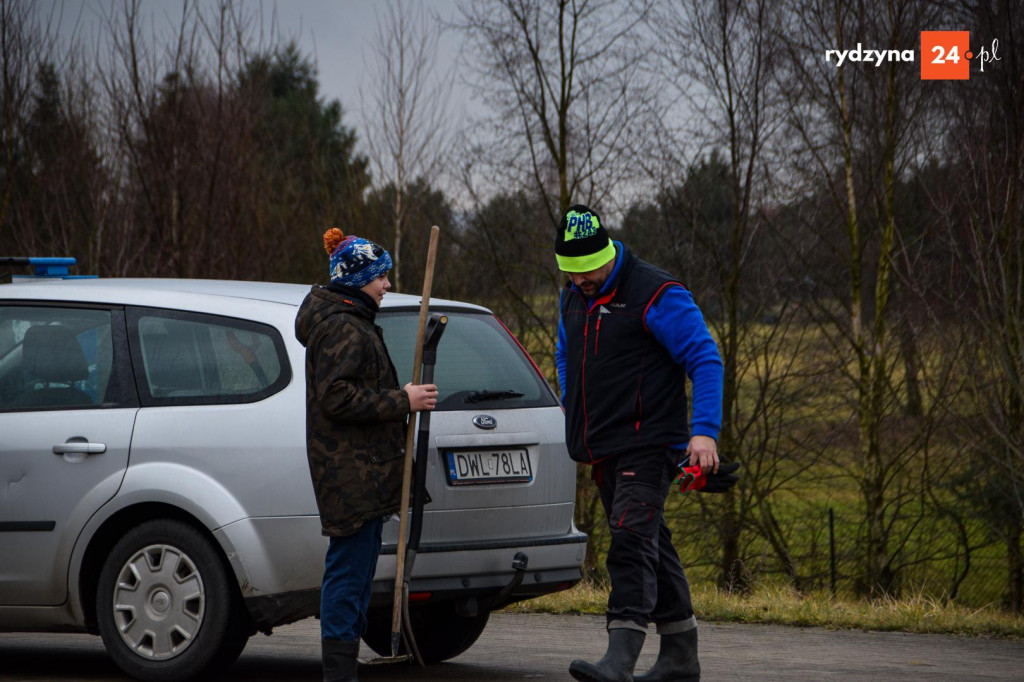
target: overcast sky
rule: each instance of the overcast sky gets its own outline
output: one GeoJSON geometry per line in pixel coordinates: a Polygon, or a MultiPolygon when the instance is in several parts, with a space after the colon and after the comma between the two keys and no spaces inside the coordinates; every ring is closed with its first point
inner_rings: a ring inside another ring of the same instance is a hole
{"type": "MultiPolygon", "coordinates": [[[[364,59],[372,60],[370,45],[376,30],[376,12],[383,14],[387,4],[380,0],[268,0],[244,0],[248,4],[261,6],[264,15],[269,21],[276,11],[279,34],[286,39],[294,38],[301,48],[314,56],[318,65],[322,91],[327,97],[340,99],[344,107],[353,113],[358,105],[358,94],[364,70],[364,59]]],[[[458,41],[455,35],[447,35],[442,38],[438,67],[442,69],[450,66],[458,55],[458,41]]],[[[457,15],[456,0],[415,0],[448,21],[457,15]]]]}
{"type": "MultiPolygon", "coordinates": [[[[359,121],[359,85],[366,90],[369,84],[363,83],[364,59],[372,60],[369,46],[376,32],[376,13],[386,11],[386,2],[378,0],[242,0],[243,7],[263,16],[263,34],[269,39],[272,29],[283,42],[294,40],[305,55],[312,56],[317,64],[322,96],[326,99],[339,99],[346,111],[345,124],[352,125],[359,121]]],[[[109,12],[111,7],[120,8],[122,0],[37,0],[37,10],[44,15],[56,10],[62,35],[69,36],[76,31],[79,37],[89,42],[98,36],[102,39],[102,15],[109,12]]],[[[173,30],[180,16],[182,0],[141,0],[141,14],[147,24],[152,19],[158,32],[162,29],[173,30]]],[[[444,70],[451,67],[459,53],[459,38],[451,34],[443,34],[436,68],[444,70]]],[[[454,19],[458,14],[455,0],[414,0],[445,20],[454,19]]],[[[200,5],[214,6],[214,0],[199,0],[200,5]]]]}
{"type": "MultiPolygon", "coordinates": [[[[375,56],[372,46],[377,30],[378,13],[385,22],[388,8],[386,0],[240,0],[244,13],[256,21],[251,37],[263,45],[283,45],[294,40],[303,55],[312,58],[317,67],[321,98],[326,101],[340,100],[343,110],[342,124],[356,130],[359,152],[367,153],[367,127],[377,125],[372,88],[368,75],[375,56]]],[[[109,18],[122,12],[125,0],[35,0],[35,7],[44,26],[57,27],[58,38],[69,42],[76,39],[90,54],[95,47],[98,59],[109,53],[109,18]]],[[[183,0],[139,0],[140,36],[172,39],[176,36],[182,13],[183,0]]],[[[482,105],[472,103],[469,88],[454,80],[451,94],[446,99],[445,119],[452,130],[464,129],[466,112],[482,114],[482,105]]],[[[441,32],[434,66],[436,77],[453,71],[462,51],[462,36],[451,30],[441,32]]],[[[456,0],[409,0],[417,9],[422,5],[428,15],[449,23],[459,17],[456,0]]],[[[433,178],[434,184],[454,196],[459,190],[453,178],[443,173],[433,178]]],[[[197,0],[199,8],[216,8],[218,0],[197,0]]]]}

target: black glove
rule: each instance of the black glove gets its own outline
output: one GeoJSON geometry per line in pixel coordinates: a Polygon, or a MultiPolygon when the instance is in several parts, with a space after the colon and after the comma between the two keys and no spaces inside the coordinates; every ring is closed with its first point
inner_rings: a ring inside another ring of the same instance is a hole
{"type": "Polygon", "coordinates": [[[689,460],[687,458],[679,468],[680,474],[675,482],[680,485],[680,492],[699,491],[713,493],[720,493],[728,491],[738,480],[738,476],[733,473],[739,468],[739,463],[720,463],[718,472],[704,474],[698,466],[687,466],[689,460]]]}
{"type": "Polygon", "coordinates": [[[722,493],[728,491],[738,481],[739,477],[735,473],[741,465],[737,462],[732,462],[728,463],[720,463],[719,468],[717,473],[710,473],[706,474],[706,484],[698,490],[707,493],[722,493]]]}

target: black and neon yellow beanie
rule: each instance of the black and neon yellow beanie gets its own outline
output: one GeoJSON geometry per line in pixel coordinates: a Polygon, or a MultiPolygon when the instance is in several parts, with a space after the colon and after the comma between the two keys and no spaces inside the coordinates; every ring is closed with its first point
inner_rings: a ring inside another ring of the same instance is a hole
{"type": "Polygon", "coordinates": [[[556,260],[561,271],[576,273],[588,272],[598,269],[613,259],[616,253],[615,248],[597,213],[585,206],[577,204],[570,207],[561,220],[558,233],[555,240],[556,260]]]}

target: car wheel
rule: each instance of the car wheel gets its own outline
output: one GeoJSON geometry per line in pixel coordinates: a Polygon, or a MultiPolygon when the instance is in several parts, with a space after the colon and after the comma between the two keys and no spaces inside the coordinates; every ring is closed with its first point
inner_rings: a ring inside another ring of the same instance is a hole
{"type": "Polygon", "coordinates": [[[113,547],[101,570],[97,592],[97,621],[105,647],[117,665],[130,675],[147,682],[163,682],[189,679],[221,669],[235,661],[240,654],[251,632],[250,623],[235,582],[213,542],[190,525],[179,521],[162,519],[146,522],[132,529],[113,547]]]}
{"type": "MultiPolygon", "coordinates": [[[[456,610],[453,602],[439,604],[410,607],[410,620],[417,647],[425,663],[437,663],[456,657],[470,648],[481,635],[488,621],[490,612],[485,610],[473,617],[462,616],[456,610]]],[[[390,656],[391,608],[371,610],[368,616],[368,626],[363,638],[367,645],[380,656],[390,656]]],[[[404,641],[400,648],[400,653],[406,653],[404,641]]]]}

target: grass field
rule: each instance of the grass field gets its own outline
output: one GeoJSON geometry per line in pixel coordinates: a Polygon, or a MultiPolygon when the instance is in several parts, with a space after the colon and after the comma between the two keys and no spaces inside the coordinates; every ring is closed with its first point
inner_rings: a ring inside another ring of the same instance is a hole
{"type": "MultiPolygon", "coordinates": [[[[755,590],[782,591],[791,585],[808,599],[819,593],[829,595],[834,564],[837,597],[854,606],[865,592],[868,503],[864,488],[873,475],[860,449],[856,411],[855,362],[827,341],[822,325],[791,319],[783,326],[755,323],[745,329],[737,360],[738,398],[734,416],[741,480],[730,510],[717,496],[670,493],[665,514],[677,549],[695,585],[721,585],[724,517],[731,512],[738,532],[737,549],[747,583],[755,590]]],[[[912,417],[903,411],[906,398],[905,368],[891,347],[886,411],[880,422],[884,494],[881,502],[887,553],[895,579],[890,592],[928,612],[932,605],[953,602],[971,613],[998,609],[1009,603],[1012,542],[1012,502],[986,458],[993,443],[982,418],[971,422],[968,414],[973,408],[962,390],[953,400],[945,368],[962,373],[961,364],[948,357],[938,339],[918,338],[924,414],[912,417]]],[[[585,518],[585,499],[580,499],[577,521],[591,536],[588,578],[599,580],[609,537],[598,506],[595,517],[585,518]]],[[[555,376],[550,349],[540,333],[520,334],[550,380],[555,376]]]]}

